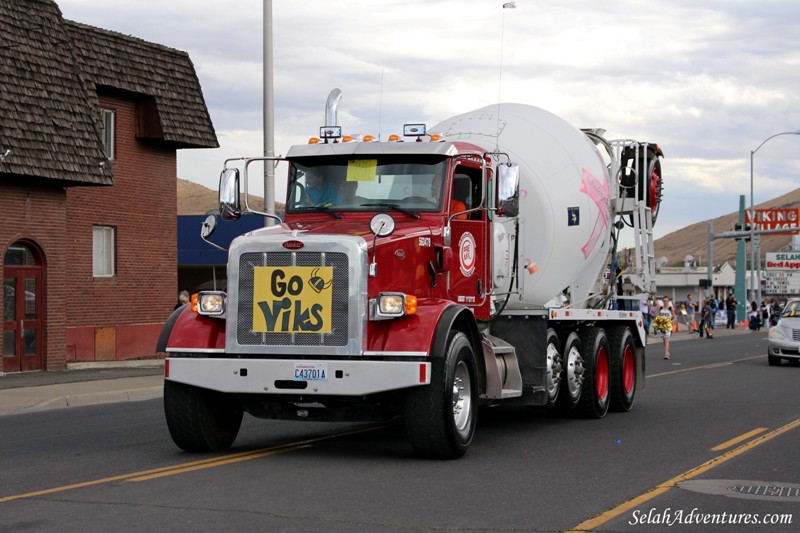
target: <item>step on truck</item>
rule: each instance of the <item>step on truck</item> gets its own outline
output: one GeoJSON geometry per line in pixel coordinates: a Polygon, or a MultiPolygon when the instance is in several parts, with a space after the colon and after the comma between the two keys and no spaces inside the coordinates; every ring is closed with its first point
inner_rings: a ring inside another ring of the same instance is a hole
{"type": "MultiPolygon", "coordinates": [[[[551,113],[528,105],[498,104],[450,118],[429,129],[423,124],[405,124],[401,133],[380,141],[369,136],[350,139],[336,122],[337,96],[326,105],[326,123],[308,144],[291,147],[285,157],[228,159],[220,178],[220,218],[231,221],[248,212],[275,218],[275,224],[238,236],[229,245],[226,291],[199,291],[193,303],[175,311],[167,321],[157,349],[167,353],[163,407],[174,444],[187,451],[220,451],[233,445],[245,412],[259,418],[326,421],[403,420],[414,452],[421,457],[458,458],[468,450],[475,434],[479,406],[504,403],[554,409],[580,417],[603,418],[609,410],[630,411],[637,390],[644,386],[646,336],[638,302],[655,291],[652,228],[662,200],[661,148],[649,142],[605,139],[603,130],[577,129],[551,113]],[[286,161],[287,195],[282,219],[249,206],[248,169],[256,161],[286,161]],[[634,245],[623,265],[618,248],[622,232],[632,230],[634,245]]],[[[202,227],[203,239],[210,239],[217,219],[211,214],[202,227]]]]}

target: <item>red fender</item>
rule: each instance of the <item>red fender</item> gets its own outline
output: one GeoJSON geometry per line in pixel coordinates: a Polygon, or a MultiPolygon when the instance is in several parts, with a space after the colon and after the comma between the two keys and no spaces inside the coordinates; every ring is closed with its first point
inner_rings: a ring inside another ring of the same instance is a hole
{"type": "Polygon", "coordinates": [[[182,313],[178,317],[172,329],[167,345],[168,350],[185,350],[214,348],[225,349],[225,332],[226,320],[208,317],[191,311],[190,306],[186,306],[182,313]]]}

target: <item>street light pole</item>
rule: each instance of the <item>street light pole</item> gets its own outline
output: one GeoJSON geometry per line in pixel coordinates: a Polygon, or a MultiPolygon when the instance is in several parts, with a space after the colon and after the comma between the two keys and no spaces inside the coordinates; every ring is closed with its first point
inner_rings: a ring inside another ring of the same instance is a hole
{"type": "MultiPolygon", "coordinates": [[[[272,0],[263,0],[263,125],[264,157],[274,157],[274,110],[273,51],[272,0]]],[[[264,161],[264,196],[265,212],[275,216],[275,168],[272,161],[264,161]]],[[[265,226],[270,226],[276,224],[271,217],[265,217],[265,226]]]]}
{"type": "Polygon", "coordinates": [[[776,137],[784,135],[800,135],[800,130],[797,131],[783,132],[772,135],[763,141],[760,145],[750,152],[750,244],[751,250],[750,273],[751,271],[750,280],[751,297],[757,294],[756,301],[759,306],[761,301],[760,267],[755,271],[755,258],[756,250],[758,247],[759,261],[760,264],[760,245],[755,247],[754,240],[755,215],[754,202],[754,162],[754,154],[769,141],[776,137]],[[756,288],[753,287],[755,282],[756,288]]]}

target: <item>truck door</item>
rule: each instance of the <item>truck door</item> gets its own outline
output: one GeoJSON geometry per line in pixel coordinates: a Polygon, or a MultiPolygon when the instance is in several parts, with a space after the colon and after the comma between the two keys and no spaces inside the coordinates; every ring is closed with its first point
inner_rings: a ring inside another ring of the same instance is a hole
{"type": "Polygon", "coordinates": [[[471,168],[460,164],[457,169],[453,180],[448,215],[453,217],[451,221],[451,243],[454,259],[449,279],[449,298],[457,303],[472,307],[478,319],[485,319],[489,317],[489,299],[486,292],[491,288],[488,273],[489,254],[486,213],[484,209],[467,213],[457,214],[481,206],[485,192],[480,168],[471,168]]]}

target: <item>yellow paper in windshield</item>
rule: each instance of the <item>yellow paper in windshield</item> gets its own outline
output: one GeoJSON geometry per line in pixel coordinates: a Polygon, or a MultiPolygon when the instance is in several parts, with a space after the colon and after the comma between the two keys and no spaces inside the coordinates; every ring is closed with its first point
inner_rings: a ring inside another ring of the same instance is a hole
{"type": "Polygon", "coordinates": [[[376,180],[377,160],[368,160],[360,159],[358,160],[349,160],[347,169],[346,180],[348,182],[358,182],[365,181],[372,182],[376,180]]]}

